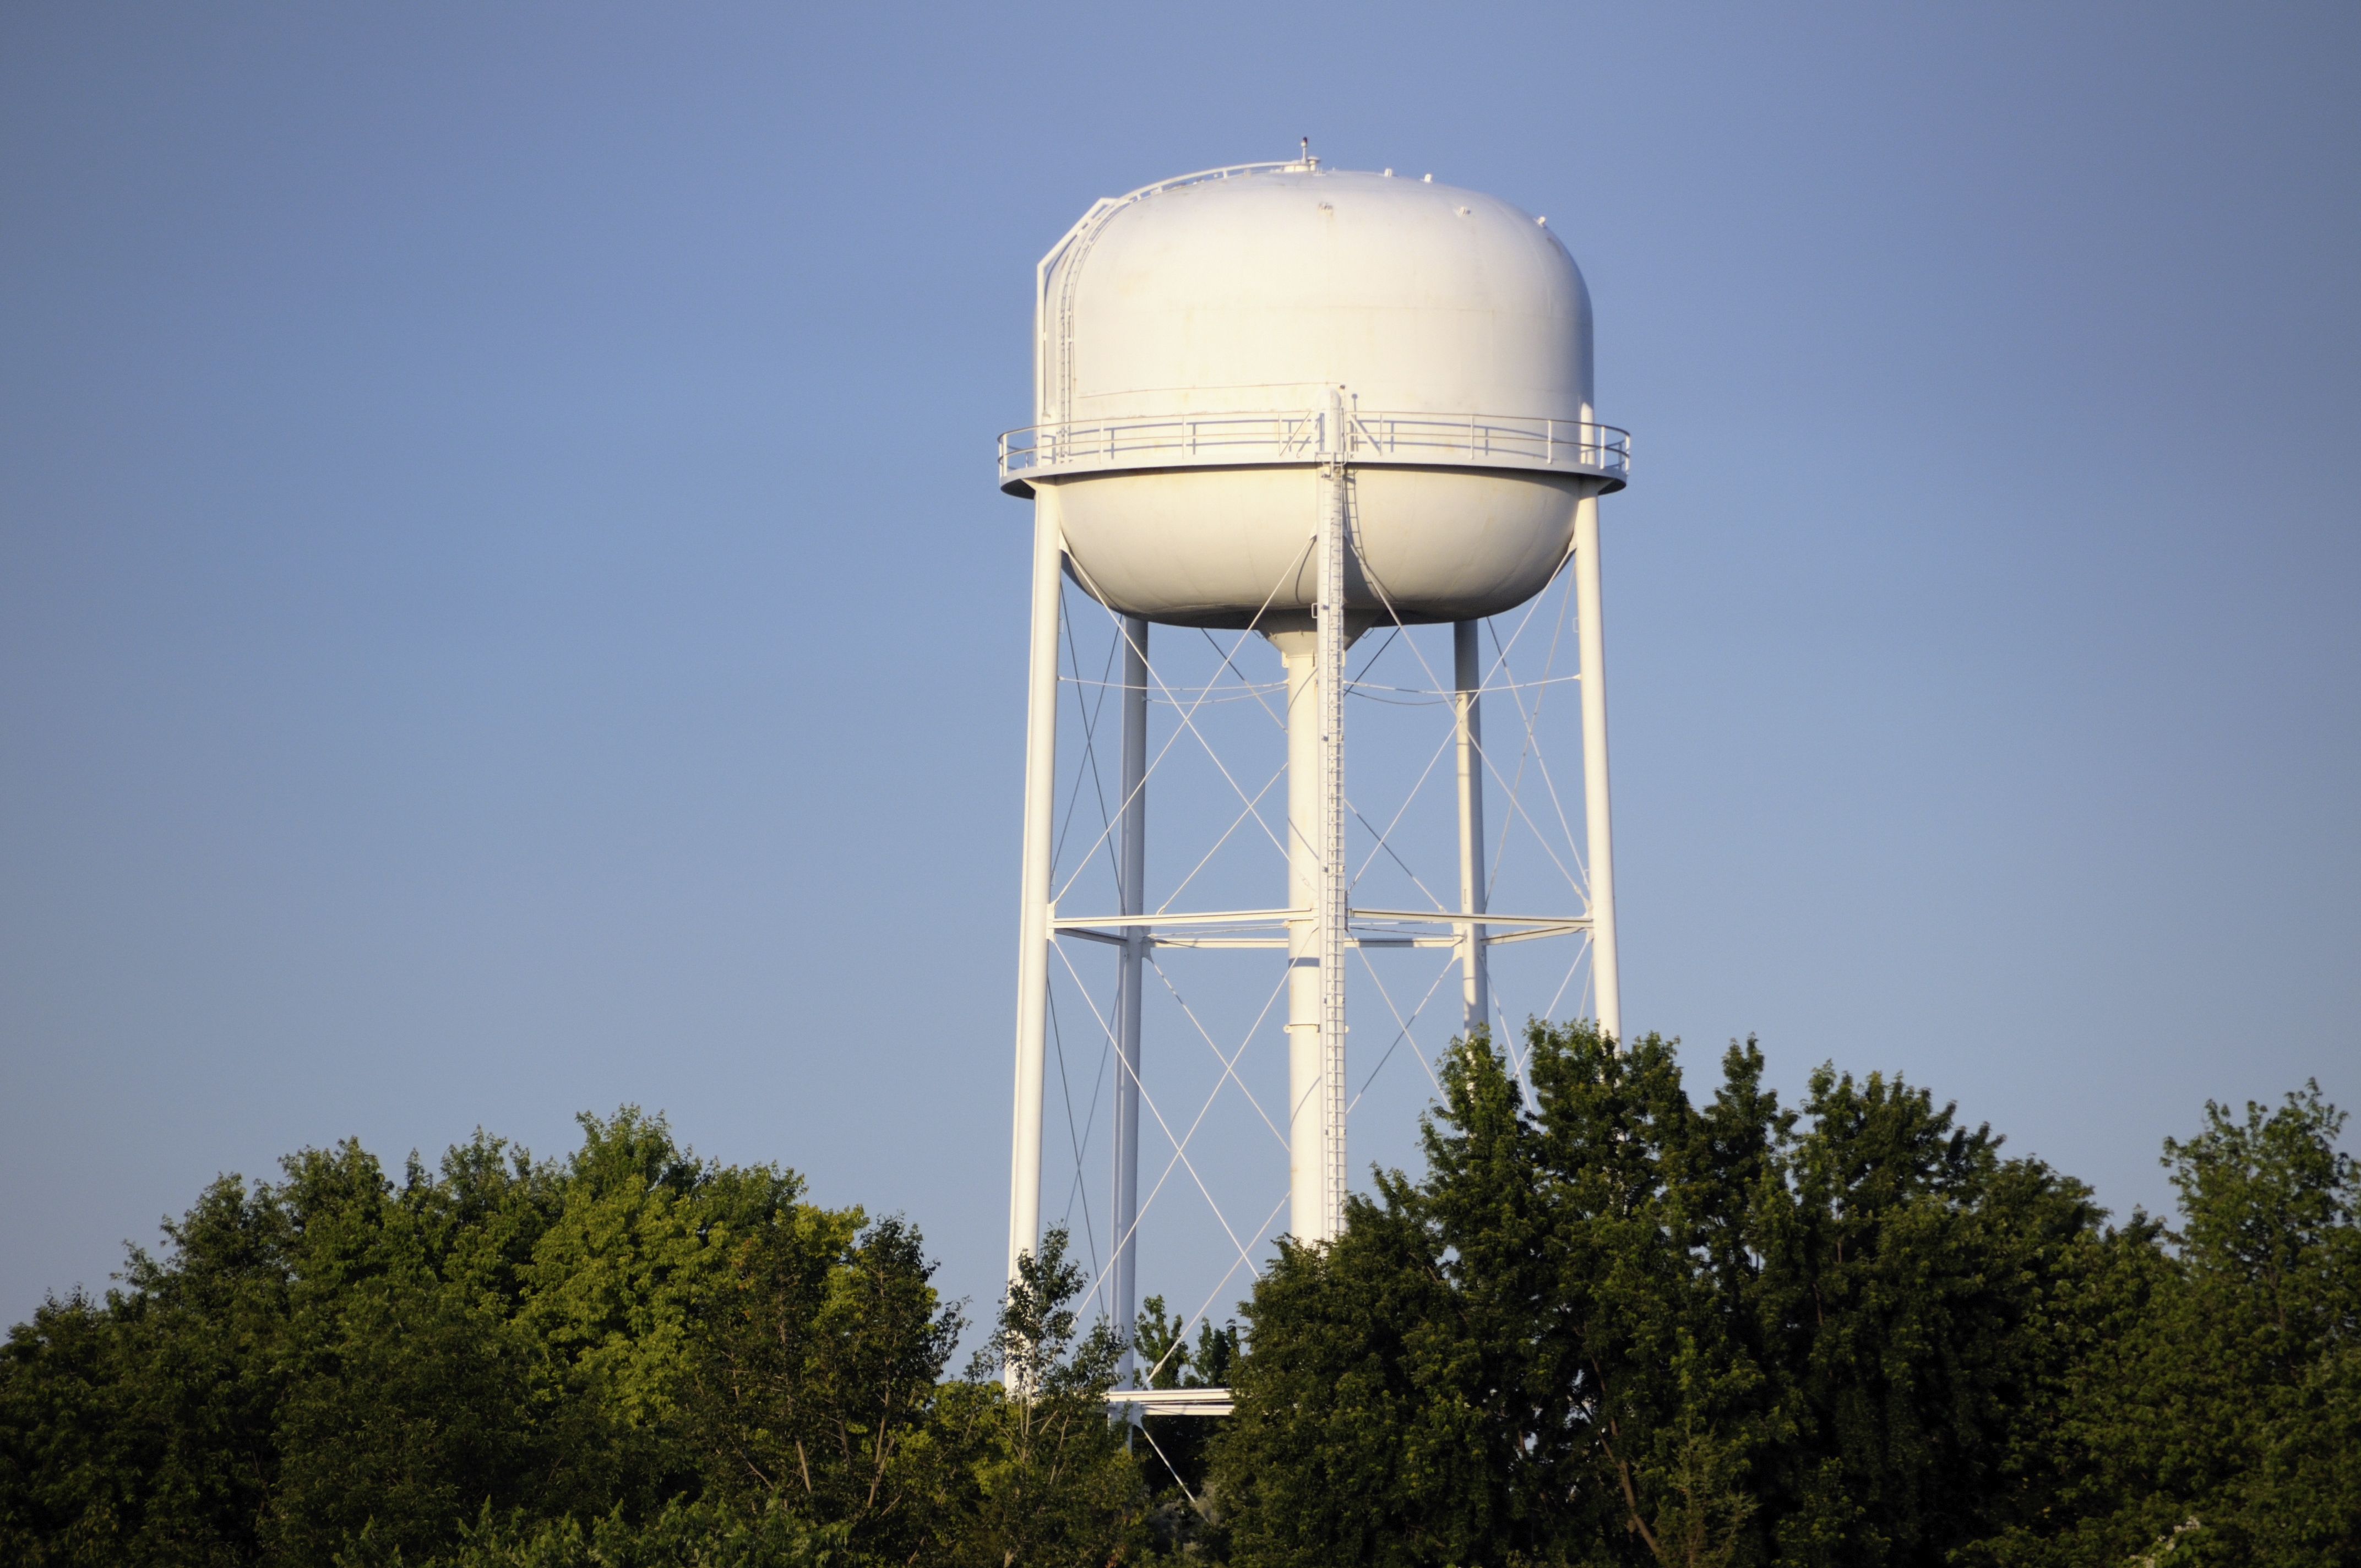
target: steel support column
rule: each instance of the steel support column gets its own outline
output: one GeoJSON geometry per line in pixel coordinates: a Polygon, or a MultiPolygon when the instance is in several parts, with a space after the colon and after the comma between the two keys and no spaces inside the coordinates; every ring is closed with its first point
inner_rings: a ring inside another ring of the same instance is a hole
{"type": "Polygon", "coordinates": [[[1343,726],[1345,653],[1352,640],[1344,612],[1350,493],[1341,400],[1334,395],[1323,428],[1320,505],[1313,541],[1317,584],[1312,628],[1270,633],[1285,662],[1287,684],[1289,909],[1289,1060],[1290,1233],[1301,1243],[1330,1241],[1341,1229],[1347,1172],[1345,1119],[1345,959],[1349,941],[1349,878],[1345,855],[1343,726]]]}
{"type": "Polygon", "coordinates": [[[1019,1258],[1038,1245],[1049,949],[1060,632],[1062,590],[1063,548],[1055,487],[1044,484],[1037,491],[1028,665],[1027,739],[1022,856],[1007,1278],[1017,1278],[1019,1258]]]}
{"type": "Polygon", "coordinates": [[[1581,680],[1584,777],[1587,823],[1592,976],[1597,1014],[1601,1028],[1611,1039],[1621,1039],[1609,787],[1607,703],[1598,499],[1595,489],[1587,486],[1576,511],[1575,562],[1581,680]]]}
{"type": "MultiPolygon", "coordinates": [[[[1138,1190],[1142,985],[1150,932],[1146,926],[1128,926],[1119,959],[1116,1012],[1118,1061],[1115,1094],[1112,1226],[1114,1238],[1110,1308],[1117,1331],[1128,1337],[1136,1321],[1137,1194],[1138,1190]]],[[[1145,861],[1148,622],[1128,616],[1123,622],[1119,906],[1122,916],[1145,914],[1144,864],[1145,861]]],[[[1128,1385],[1134,1355],[1127,1343],[1117,1370],[1117,1386],[1128,1385]]]]}
{"type": "MultiPolygon", "coordinates": [[[[1478,638],[1480,621],[1454,622],[1454,651],[1460,910],[1480,914],[1487,908],[1483,811],[1483,765],[1480,707],[1482,664],[1478,638]]],[[[1488,1021],[1488,989],[1484,926],[1470,922],[1460,926],[1464,1034],[1471,1035],[1488,1021]]]]}

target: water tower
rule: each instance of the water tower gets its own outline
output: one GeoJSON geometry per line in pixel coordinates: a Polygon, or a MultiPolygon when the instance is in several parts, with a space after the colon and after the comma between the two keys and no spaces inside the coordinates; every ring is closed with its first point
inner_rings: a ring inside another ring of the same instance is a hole
{"type": "Polygon", "coordinates": [[[1494,197],[1415,177],[1330,170],[1302,159],[1209,170],[1097,202],[1037,268],[1034,424],[1001,438],[1001,488],[1035,504],[1009,1261],[1038,1245],[1048,994],[1053,943],[1079,939],[1115,949],[1113,1241],[1105,1309],[1127,1329],[1136,1288],[1143,957],[1160,941],[1267,948],[1286,964],[1288,1228],[1301,1241],[1333,1237],[1345,1201],[1346,953],[1376,940],[1452,948],[1468,1026],[1486,1020],[1487,947],[1554,932],[1586,938],[1596,1016],[1619,1034],[1597,499],[1625,486],[1629,437],[1594,421],[1592,310],[1582,274],[1548,222],[1494,197]],[[1148,910],[1145,883],[1151,625],[1252,631],[1278,651],[1285,675],[1285,876],[1260,908],[1148,910]],[[1487,909],[1479,621],[1525,604],[1570,566],[1578,637],[1587,907],[1510,913],[1487,909]],[[1459,860],[1456,908],[1356,908],[1345,856],[1345,651],[1371,628],[1452,625],[1447,697],[1456,735],[1459,860]],[[1118,908],[1071,912],[1053,905],[1052,848],[1063,579],[1117,618],[1122,643],[1120,809],[1115,850],[1118,908]]]}

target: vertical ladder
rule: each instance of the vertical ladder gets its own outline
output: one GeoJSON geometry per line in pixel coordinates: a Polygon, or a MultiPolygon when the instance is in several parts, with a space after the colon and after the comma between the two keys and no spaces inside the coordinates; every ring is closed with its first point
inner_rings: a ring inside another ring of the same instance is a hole
{"type": "Polygon", "coordinates": [[[1341,391],[1332,388],[1326,427],[1328,455],[1319,545],[1317,673],[1320,707],[1321,864],[1316,916],[1320,938],[1323,1206],[1326,1234],[1332,1239],[1342,1233],[1348,1173],[1345,1129],[1345,967],[1349,943],[1349,872],[1345,857],[1345,804],[1344,785],[1344,708],[1345,669],[1345,566],[1349,521],[1348,436],[1341,391]]]}

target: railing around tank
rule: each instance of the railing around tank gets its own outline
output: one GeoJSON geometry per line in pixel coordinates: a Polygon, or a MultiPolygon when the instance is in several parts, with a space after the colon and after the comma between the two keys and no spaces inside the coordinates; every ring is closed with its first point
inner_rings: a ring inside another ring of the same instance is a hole
{"type": "Polygon", "coordinates": [[[1003,486],[1024,483],[1027,477],[1170,467],[1276,465],[1324,461],[1338,456],[1355,463],[1411,466],[1511,467],[1594,476],[1620,489],[1630,477],[1630,433],[1616,427],[1539,416],[1444,415],[1354,411],[1333,433],[1325,411],[1289,411],[1126,419],[1038,426],[1005,433],[999,439],[999,472],[1003,486]]]}

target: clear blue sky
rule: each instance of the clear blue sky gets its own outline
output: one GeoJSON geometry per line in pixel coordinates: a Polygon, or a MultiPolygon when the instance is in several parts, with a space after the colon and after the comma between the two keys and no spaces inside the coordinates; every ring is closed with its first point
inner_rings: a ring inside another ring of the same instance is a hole
{"type": "Polygon", "coordinates": [[[991,1295],[1003,1237],[1027,512],[992,487],[992,436],[1027,418],[1032,264],[1093,198],[1206,164],[1288,155],[1303,134],[1335,164],[1429,170],[1546,214],[1585,267],[1598,305],[1601,415],[1638,433],[1639,480],[1606,509],[1627,1021],[1684,1036],[1700,1058],[1754,1031],[1790,1089],[1817,1062],[1904,1070],[2126,1207],[2167,1200],[2155,1150],[2208,1099],[2272,1098],[2314,1075],[2340,1102],[2361,1102],[2361,15],[2349,6],[1095,7],[121,6],[15,4],[0,13],[0,1312],[106,1275],[214,1175],[352,1134],[394,1163],[484,1126],[558,1153],[577,1109],[661,1106],[701,1153],[795,1165],[821,1199],[911,1213],[960,1294],[991,1295]]]}

